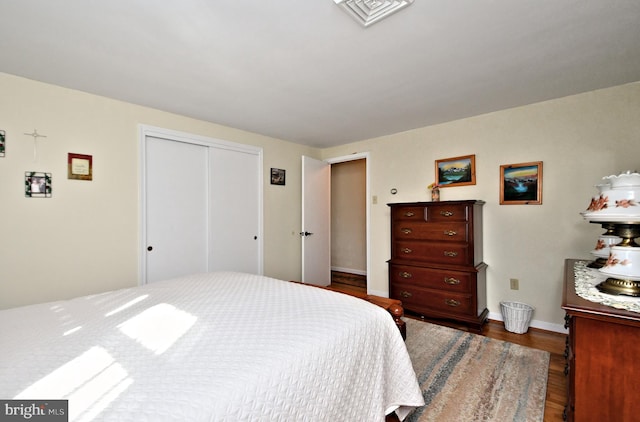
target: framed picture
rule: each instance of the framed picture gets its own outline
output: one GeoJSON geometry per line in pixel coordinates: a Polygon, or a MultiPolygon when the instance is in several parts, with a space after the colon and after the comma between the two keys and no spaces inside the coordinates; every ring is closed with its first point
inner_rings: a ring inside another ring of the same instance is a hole
{"type": "Polygon", "coordinates": [[[285,182],[286,170],[283,169],[271,168],[271,184],[276,185],[285,185],[285,182]]]}
{"type": "Polygon", "coordinates": [[[512,204],[517,205],[538,205],[542,204],[542,189],[543,163],[541,161],[525,163],[504,165],[500,166],[500,204],[504,205],[508,205],[512,204]]]}
{"type": "Polygon", "coordinates": [[[25,197],[33,197],[48,198],[52,196],[52,173],[36,172],[25,172],[25,197]]]}
{"type": "Polygon", "coordinates": [[[5,146],[6,134],[4,130],[0,130],[0,157],[4,157],[5,155],[5,146]]]}
{"type": "Polygon", "coordinates": [[[458,157],[436,160],[435,164],[436,182],[439,187],[451,187],[476,184],[475,171],[475,155],[467,155],[458,157]]]}
{"type": "Polygon", "coordinates": [[[92,180],[92,156],[82,154],[68,153],[68,179],[85,180],[92,180]]]}

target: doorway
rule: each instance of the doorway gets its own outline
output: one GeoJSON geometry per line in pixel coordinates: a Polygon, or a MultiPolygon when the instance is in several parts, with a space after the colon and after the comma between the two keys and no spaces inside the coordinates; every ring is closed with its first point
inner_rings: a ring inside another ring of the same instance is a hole
{"type": "Polygon", "coordinates": [[[367,232],[366,209],[367,202],[366,189],[366,159],[358,159],[331,164],[331,255],[332,287],[344,290],[351,289],[358,291],[366,292],[367,268],[367,232]]]}
{"type": "Polygon", "coordinates": [[[366,274],[370,274],[370,206],[368,200],[370,196],[370,169],[368,157],[369,153],[358,153],[353,155],[331,158],[324,161],[304,156],[302,158],[302,225],[301,229],[302,267],[302,282],[327,286],[331,284],[331,238],[330,234],[331,220],[331,167],[339,163],[357,160],[364,160],[365,166],[365,213],[364,220],[366,224],[366,274]],[[316,234],[322,232],[322,237],[316,234]]]}
{"type": "MultiPolygon", "coordinates": [[[[370,165],[369,152],[331,158],[326,160],[331,166],[332,181],[334,177],[334,168],[336,171],[335,176],[339,178],[350,185],[348,191],[358,198],[348,199],[342,198],[344,202],[356,208],[355,213],[351,210],[346,218],[345,204],[340,205],[337,209],[331,211],[332,232],[335,223],[339,227],[343,226],[342,221],[350,221],[358,225],[358,232],[346,237],[346,234],[340,235],[336,234],[338,240],[334,241],[333,232],[331,239],[332,270],[354,275],[356,279],[357,288],[369,292],[368,276],[370,270],[370,165]],[[334,261],[334,255],[342,252],[345,246],[351,250],[349,261],[338,260],[334,261]],[[348,171],[340,168],[341,164],[347,165],[348,171]],[[344,174],[338,174],[341,170],[344,174]]],[[[332,201],[335,200],[332,185],[332,201]]]]}

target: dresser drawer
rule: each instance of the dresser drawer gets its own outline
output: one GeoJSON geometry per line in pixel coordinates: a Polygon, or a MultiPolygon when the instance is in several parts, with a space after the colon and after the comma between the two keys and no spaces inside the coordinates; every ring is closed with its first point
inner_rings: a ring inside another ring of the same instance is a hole
{"type": "Polygon", "coordinates": [[[392,220],[422,221],[423,223],[425,220],[425,207],[414,206],[412,207],[394,207],[392,210],[392,220]]]}
{"type": "Polygon", "coordinates": [[[472,258],[469,252],[470,246],[464,243],[458,244],[451,243],[415,241],[400,241],[393,242],[392,247],[393,258],[405,260],[427,262],[448,265],[473,265],[472,258]]]}
{"type": "Polygon", "coordinates": [[[393,230],[393,234],[397,240],[406,239],[427,240],[440,241],[469,242],[469,225],[465,222],[457,222],[453,221],[449,222],[433,223],[406,221],[394,223],[393,230]]]}
{"type": "Polygon", "coordinates": [[[401,300],[405,309],[412,311],[424,313],[431,311],[438,311],[445,312],[449,314],[472,315],[474,311],[474,301],[472,295],[437,290],[423,289],[412,285],[398,283],[400,284],[392,284],[390,293],[391,298],[401,300]]]}
{"type": "Polygon", "coordinates": [[[430,222],[447,221],[469,221],[469,209],[467,205],[463,204],[449,204],[443,203],[441,204],[436,204],[427,208],[426,207],[425,219],[430,222]]]}
{"type": "Polygon", "coordinates": [[[391,264],[389,276],[392,285],[397,283],[426,288],[432,288],[449,291],[449,292],[468,293],[472,292],[472,282],[475,283],[475,278],[469,273],[462,272],[401,265],[391,264]]]}

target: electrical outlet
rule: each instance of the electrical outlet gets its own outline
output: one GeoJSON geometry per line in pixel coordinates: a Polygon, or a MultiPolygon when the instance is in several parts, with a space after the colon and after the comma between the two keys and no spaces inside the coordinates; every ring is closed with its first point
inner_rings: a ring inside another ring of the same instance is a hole
{"type": "Polygon", "coordinates": [[[519,290],[519,280],[514,278],[511,278],[510,281],[510,289],[515,290],[519,290]]]}

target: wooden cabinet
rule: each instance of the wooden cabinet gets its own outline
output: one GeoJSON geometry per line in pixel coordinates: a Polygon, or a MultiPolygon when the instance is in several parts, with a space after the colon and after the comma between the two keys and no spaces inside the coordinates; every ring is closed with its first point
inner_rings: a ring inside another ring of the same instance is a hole
{"type": "Polygon", "coordinates": [[[391,298],[400,299],[406,312],[416,314],[433,321],[448,321],[467,325],[471,331],[480,332],[488,314],[486,306],[486,266],[482,260],[482,201],[444,201],[438,202],[397,203],[388,204],[391,209],[391,258],[389,262],[389,293],[391,298]]]}
{"type": "Polygon", "coordinates": [[[578,296],[575,291],[574,264],[577,260],[569,259],[565,263],[565,272],[562,308],[566,311],[567,326],[569,333],[565,355],[567,359],[566,371],[568,378],[568,397],[565,414],[567,421],[637,421],[640,417],[640,335],[640,314],[611,307],[588,301],[578,296]]]}

